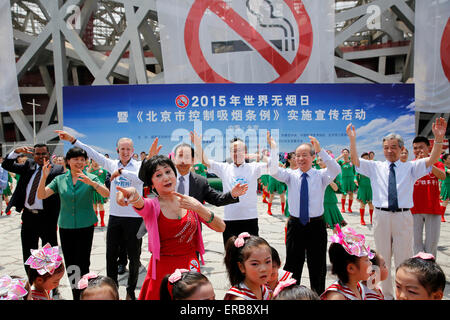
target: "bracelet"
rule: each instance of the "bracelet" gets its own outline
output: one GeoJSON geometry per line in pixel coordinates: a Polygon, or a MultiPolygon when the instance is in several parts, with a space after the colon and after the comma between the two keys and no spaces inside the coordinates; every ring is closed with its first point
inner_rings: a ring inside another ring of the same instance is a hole
{"type": "Polygon", "coordinates": [[[76,137],[73,142],[71,142],[72,145],[75,144],[76,140],[77,141],[76,137]]]}
{"type": "Polygon", "coordinates": [[[138,195],[137,199],[133,201],[128,202],[133,205],[138,202],[138,201],[142,198],[138,195]]]}
{"type": "Polygon", "coordinates": [[[209,224],[213,221],[214,217],[214,212],[209,212],[211,213],[210,220],[205,222],[207,223],[208,224],[209,224]]]}
{"type": "Polygon", "coordinates": [[[434,142],[434,144],[441,145],[445,144],[442,142],[434,142]]]}
{"type": "Polygon", "coordinates": [[[128,202],[133,205],[134,204],[139,201],[141,197],[140,198],[139,193],[138,195],[136,189],[134,193],[133,192],[133,197],[136,193],[137,194],[137,198],[135,200],[131,201],[128,202]]]}

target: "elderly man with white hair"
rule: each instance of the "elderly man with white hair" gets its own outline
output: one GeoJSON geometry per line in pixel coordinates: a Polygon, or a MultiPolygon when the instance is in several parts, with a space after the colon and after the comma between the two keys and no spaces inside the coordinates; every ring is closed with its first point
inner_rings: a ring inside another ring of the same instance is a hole
{"type": "Polygon", "coordinates": [[[395,267],[413,255],[413,217],[410,210],[413,206],[413,192],[415,181],[426,175],[432,170],[432,166],[439,158],[447,126],[446,120],[439,118],[433,124],[432,129],[435,139],[435,143],[429,157],[413,161],[402,162],[399,157],[405,146],[402,137],[397,134],[390,134],[383,138],[383,150],[386,161],[372,161],[359,158],[356,147],[356,130],[352,124],[347,125],[346,132],[350,140],[351,157],[357,172],[370,178],[373,192],[373,204],[375,208],[373,217],[374,237],[376,249],[385,259],[389,274],[386,281],[380,282],[385,299],[393,299],[393,292],[391,272],[391,259],[394,255],[395,267]]]}

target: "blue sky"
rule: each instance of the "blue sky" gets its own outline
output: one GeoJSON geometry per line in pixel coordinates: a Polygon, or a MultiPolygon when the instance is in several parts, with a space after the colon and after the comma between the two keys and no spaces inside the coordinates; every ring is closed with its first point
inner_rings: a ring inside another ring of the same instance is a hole
{"type": "Polygon", "coordinates": [[[394,132],[402,135],[408,148],[414,136],[414,86],[409,84],[198,84],[173,84],[169,85],[149,85],[81,86],[64,88],[64,127],[84,142],[95,147],[99,152],[114,154],[116,140],[125,136],[133,139],[136,152],[147,151],[154,137],[158,136],[163,147],[162,154],[168,154],[183,138],[187,140],[187,133],[194,129],[194,122],[188,121],[189,112],[199,113],[203,136],[213,135],[203,143],[206,150],[213,150],[210,156],[222,158],[227,154],[228,141],[236,132],[227,135],[227,130],[240,128],[244,132],[263,136],[264,140],[248,141],[250,151],[255,151],[257,142],[264,148],[265,138],[264,132],[268,129],[278,129],[280,150],[288,152],[294,150],[296,146],[302,142],[309,141],[308,135],[316,136],[324,148],[329,149],[335,154],[339,154],[341,149],[348,146],[348,139],[345,133],[345,128],[349,122],[354,124],[357,130],[358,153],[371,150],[375,151],[377,159],[382,160],[381,140],[384,135],[394,132]],[[177,107],[174,100],[180,95],[186,95],[190,101],[188,106],[183,109],[177,107]],[[259,96],[267,96],[268,106],[256,106],[259,96]],[[118,112],[128,112],[127,122],[118,122],[118,112]],[[254,106],[245,106],[245,96],[254,98],[254,106]],[[176,121],[175,112],[184,112],[185,121],[176,121]],[[219,112],[227,112],[228,121],[218,121],[219,112]],[[295,95],[296,105],[286,105],[286,99],[295,95]],[[170,113],[170,122],[162,122],[162,112],[170,113]],[[156,122],[147,121],[149,111],[156,115],[156,122]],[[209,118],[204,118],[204,112],[210,115],[214,113],[214,122],[209,118]],[[246,116],[254,115],[257,121],[246,121],[246,116]],[[270,118],[261,118],[260,111],[270,114],[270,118]],[[242,120],[230,121],[234,111],[237,120],[242,114],[242,120]],[[232,96],[239,100],[240,104],[232,104],[232,96]],[[211,141],[219,141],[214,145],[207,145],[211,141]],[[339,120],[330,117],[333,113],[339,120]],[[278,102],[282,105],[272,106],[278,102]],[[274,119],[278,113],[278,121],[274,119]]]}

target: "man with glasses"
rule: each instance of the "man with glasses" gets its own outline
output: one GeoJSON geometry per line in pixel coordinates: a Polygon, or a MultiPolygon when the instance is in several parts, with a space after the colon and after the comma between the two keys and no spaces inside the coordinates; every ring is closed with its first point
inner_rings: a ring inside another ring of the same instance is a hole
{"type": "MultiPolygon", "coordinates": [[[[37,187],[42,174],[42,167],[45,160],[49,160],[49,151],[47,145],[43,144],[36,144],[34,148],[28,147],[21,147],[17,148],[7,155],[1,166],[6,170],[20,175],[20,178],[9,203],[6,209],[8,211],[13,205],[18,213],[22,211],[21,241],[22,245],[23,261],[25,262],[30,254],[30,250],[39,248],[39,238],[44,246],[47,242],[53,246],[57,246],[57,222],[59,214],[60,204],[60,200],[57,194],[51,196],[44,200],[37,199],[37,187]],[[16,160],[22,153],[31,154],[33,158],[27,160],[23,163],[17,163],[16,160]]],[[[49,175],[46,181],[46,186],[57,176],[65,172],[63,167],[59,165],[53,164],[49,175]]],[[[27,275],[29,266],[24,264],[27,275]]]]}

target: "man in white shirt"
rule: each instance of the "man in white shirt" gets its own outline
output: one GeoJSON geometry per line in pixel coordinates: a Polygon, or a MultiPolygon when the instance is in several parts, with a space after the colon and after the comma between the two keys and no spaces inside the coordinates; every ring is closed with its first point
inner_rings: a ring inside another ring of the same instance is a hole
{"type": "MultiPolygon", "coordinates": [[[[321,147],[317,139],[310,136],[311,144],[305,142],[295,149],[295,157],[298,169],[294,170],[282,168],[278,166],[270,166],[270,175],[276,179],[287,184],[289,192],[288,202],[290,215],[287,225],[286,242],[286,262],[283,270],[293,272],[293,278],[297,279],[299,285],[306,256],[311,288],[319,295],[325,291],[326,265],[327,235],[326,227],[323,217],[323,206],[325,189],[341,171],[339,164],[321,147]],[[322,158],[328,168],[318,170],[311,167],[316,154],[322,158]]],[[[277,163],[277,146],[273,138],[268,137],[271,147],[271,156],[270,163],[277,163]]]]}
{"type": "Polygon", "coordinates": [[[381,288],[386,299],[393,299],[393,292],[391,272],[391,257],[394,256],[395,267],[413,255],[413,218],[410,210],[413,206],[413,193],[414,185],[417,180],[431,172],[432,166],[439,158],[447,125],[446,121],[442,118],[438,118],[431,128],[436,139],[430,157],[417,160],[404,162],[400,161],[400,154],[404,147],[403,139],[399,135],[390,134],[383,138],[383,149],[386,161],[372,161],[359,158],[356,147],[356,131],[352,124],[347,125],[346,131],[350,141],[351,156],[357,172],[370,178],[373,192],[373,204],[375,208],[373,218],[374,238],[377,251],[384,257],[389,274],[387,280],[381,282],[381,288]]]}
{"type": "Polygon", "coordinates": [[[264,162],[253,162],[249,163],[245,162],[246,148],[245,144],[240,138],[234,138],[230,143],[230,153],[233,163],[222,163],[207,159],[202,150],[199,138],[195,135],[195,148],[197,153],[202,156],[204,165],[207,166],[209,172],[216,174],[222,180],[223,192],[231,192],[236,185],[248,185],[248,191],[243,195],[239,196],[239,202],[228,205],[224,207],[224,220],[226,224],[226,228],[223,234],[223,241],[225,246],[227,240],[233,236],[237,236],[243,232],[247,232],[253,235],[259,235],[257,204],[257,180],[263,174],[267,174],[268,170],[268,165],[264,162]]]}
{"type": "Polygon", "coordinates": [[[133,159],[134,149],[132,140],[128,138],[122,138],[117,141],[117,152],[120,160],[114,160],[106,157],[89,146],[84,144],[66,132],[57,130],[60,139],[71,142],[73,145],[81,148],[87,152],[88,156],[109,172],[116,178],[111,180],[110,204],[108,225],[107,229],[106,250],[107,276],[111,278],[118,284],[118,266],[119,248],[125,245],[129,261],[129,274],[127,286],[127,299],[135,300],[135,295],[134,290],[136,289],[139,273],[142,238],[138,239],[136,235],[143,220],[134,210],[131,206],[121,206],[116,203],[116,187],[119,186],[124,188],[132,186],[142,195],[143,183],[138,177],[141,162],[133,159]]]}

